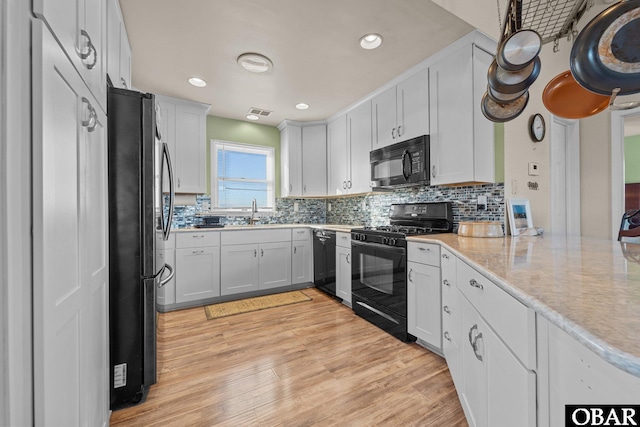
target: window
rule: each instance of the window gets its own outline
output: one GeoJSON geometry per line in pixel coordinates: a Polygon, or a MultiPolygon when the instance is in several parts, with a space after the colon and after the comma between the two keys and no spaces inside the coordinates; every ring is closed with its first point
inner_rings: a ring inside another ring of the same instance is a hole
{"type": "Polygon", "coordinates": [[[212,140],[211,149],[211,190],[214,209],[221,210],[246,210],[251,208],[253,199],[255,199],[260,210],[274,210],[275,196],[274,190],[275,182],[275,161],[274,148],[216,140],[212,140]]]}

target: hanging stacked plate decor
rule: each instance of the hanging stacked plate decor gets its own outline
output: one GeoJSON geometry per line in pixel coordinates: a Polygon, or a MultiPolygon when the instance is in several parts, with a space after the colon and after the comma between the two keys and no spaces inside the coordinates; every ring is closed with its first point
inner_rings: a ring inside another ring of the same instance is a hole
{"type": "Polygon", "coordinates": [[[519,116],[525,108],[529,99],[529,88],[539,75],[541,67],[539,55],[542,45],[542,39],[536,31],[522,26],[522,0],[509,0],[504,23],[500,21],[500,4],[497,0],[499,23],[501,30],[501,35],[495,59],[490,66],[487,73],[488,86],[481,102],[481,109],[485,117],[494,122],[507,122],[519,116]]]}

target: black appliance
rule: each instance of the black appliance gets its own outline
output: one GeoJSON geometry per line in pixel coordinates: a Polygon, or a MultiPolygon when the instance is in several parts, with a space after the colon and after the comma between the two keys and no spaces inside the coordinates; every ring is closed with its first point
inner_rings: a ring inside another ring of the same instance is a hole
{"type": "Polygon", "coordinates": [[[390,226],[368,227],[351,231],[352,247],[352,306],[355,313],[405,342],[415,341],[415,337],[407,332],[407,275],[406,236],[452,232],[453,228],[452,206],[450,202],[433,202],[431,203],[399,204],[390,205],[390,226]]]}
{"type": "Polygon", "coordinates": [[[317,230],[314,232],[313,245],[314,275],[314,283],[317,288],[336,298],[336,232],[327,230],[317,230]]]}
{"type": "Polygon", "coordinates": [[[110,366],[110,404],[113,411],[143,401],[150,386],[156,382],[156,289],[171,279],[174,270],[169,265],[156,261],[155,245],[157,232],[166,241],[169,235],[173,206],[173,190],[171,164],[167,145],[160,142],[158,130],[154,95],[122,89],[109,88],[107,101],[108,117],[109,245],[109,278],[110,366]],[[165,165],[167,169],[169,193],[169,207],[167,216],[164,208],[165,198],[162,192],[165,176],[164,171],[165,165]],[[165,271],[169,271],[169,277],[162,280],[165,271]]]}
{"type": "Polygon", "coordinates": [[[419,137],[375,150],[370,152],[371,184],[373,190],[412,186],[429,185],[430,143],[428,134],[419,137]]]}

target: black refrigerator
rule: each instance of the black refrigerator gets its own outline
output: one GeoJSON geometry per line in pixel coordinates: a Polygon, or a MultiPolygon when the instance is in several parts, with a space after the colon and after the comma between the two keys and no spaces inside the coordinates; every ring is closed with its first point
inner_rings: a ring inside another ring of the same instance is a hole
{"type": "Polygon", "coordinates": [[[170,279],[173,273],[172,267],[156,261],[156,238],[168,239],[173,209],[173,189],[170,157],[166,144],[161,141],[154,95],[109,87],[107,101],[108,133],[109,241],[109,273],[110,377],[110,402],[112,411],[143,402],[151,385],[156,384],[156,290],[170,279]],[[163,187],[169,187],[166,197],[163,187]]]}

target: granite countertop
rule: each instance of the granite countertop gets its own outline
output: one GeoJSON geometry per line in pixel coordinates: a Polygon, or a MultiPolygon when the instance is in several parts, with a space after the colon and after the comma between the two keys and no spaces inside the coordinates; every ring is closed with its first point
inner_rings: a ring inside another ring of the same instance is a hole
{"type": "Polygon", "coordinates": [[[196,227],[172,228],[171,232],[181,233],[184,232],[197,232],[214,231],[237,230],[273,229],[292,228],[304,228],[323,229],[342,232],[349,232],[352,228],[357,228],[360,226],[352,225],[326,224],[258,224],[254,225],[225,225],[224,227],[216,228],[200,228],[196,227]]]}
{"type": "Polygon", "coordinates": [[[513,296],[571,335],[610,363],[640,378],[640,245],[580,237],[572,238],[551,235],[492,238],[461,237],[456,234],[441,234],[437,235],[410,237],[409,241],[438,242],[458,255],[513,296]]]}

